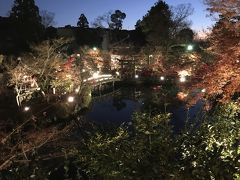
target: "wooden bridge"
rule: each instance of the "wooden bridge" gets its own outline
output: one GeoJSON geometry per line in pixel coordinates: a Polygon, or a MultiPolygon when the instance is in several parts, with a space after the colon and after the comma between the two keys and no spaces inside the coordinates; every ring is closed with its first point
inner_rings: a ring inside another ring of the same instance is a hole
{"type": "Polygon", "coordinates": [[[89,85],[93,87],[93,88],[98,87],[99,87],[100,90],[102,86],[103,85],[108,83],[112,83],[112,84],[114,88],[114,84],[116,81],[120,81],[120,78],[113,76],[110,74],[104,74],[100,75],[96,74],[98,75],[92,75],[94,76],[87,79],[84,79],[83,82],[84,85],[89,85]]]}

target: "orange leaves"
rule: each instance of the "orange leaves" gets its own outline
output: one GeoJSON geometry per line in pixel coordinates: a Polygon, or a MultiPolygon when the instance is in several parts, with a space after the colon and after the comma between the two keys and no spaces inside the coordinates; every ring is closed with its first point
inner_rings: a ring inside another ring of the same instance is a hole
{"type": "Polygon", "coordinates": [[[240,76],[239,78],[240,70],[240,46],[239,48],[240,40],[239,31],[236,27],[240,26],[239,18],[236,17],[239,15],[240,9],[240,0],[206,0],[206,2],[209,7],[209,11],[212,13],[217,13],[219,16],[219,20],[214,27],[212,33],[209,38],[211,44],[210,48],[215,57],[215,59],[210,68],[200,68],[195,74],[195,76],[203,78],[198,78],[199,82],[195,83],[194,87],[203,87],[207,89],[207,93],[211,96],[217,96],[221,102],[226,102],[232,99],[233,95],[240,91],[240,76]]]}
{"type": "Polygon", "coordinates": [[[239,92],[240,88],[240,75],[239,77],[240,72],[240,68],[237,67],[236,64],[232,63],[231,58],[226,59],[228,58],[224,57],[226,58],[220,60],[216,63],[212,69],[207,69],[209,70],[205,71],[201,69],[200,70],[197,74],[201,77],[202,74],[202,79],[198,79],[201,80],[195,84],[195,87],[208,88],[207,93],[212,96],[216,95],[220,95],[221,96],[221,100],[226,102],[231,99],[231,97],[235,94],[233,93],[239,92]]]}

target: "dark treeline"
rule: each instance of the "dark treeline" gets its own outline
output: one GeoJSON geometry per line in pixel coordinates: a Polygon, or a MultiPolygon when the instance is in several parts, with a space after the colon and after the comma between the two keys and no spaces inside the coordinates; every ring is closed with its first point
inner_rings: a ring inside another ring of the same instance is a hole
{"type": "Polygon", "coordinates": [[[142,19],[137,21],[135,30],[122,30],[122,25],[123,21],[127,15],[119,10],[113,12],[109,12],[101,16],[97,17],[90,28],[87,18],[84,14],[81,14],[75,27],[67,24],[64,28],[57,28],[53,27],[54,23],[54,14],[46,11],[40,12],[38,7],[35,4],[34,0],[26,1],[15,0],[8,17],[0,17],[0,54],[19,54],[25,51],[29,51],[31,45],[42,42],[43,40],[64,37],[73,38],[78,46],[88,45],[89,46],[97,46],[107,50],[109,46],[124,45],[131,45],[140,47],[149,46],[161,46],[161,49],[165,49],[170,45],[176,43],[184,43],[193,41],[194,32],[189,28],[191,23],[187,20],[188,16],[192,14],[192,9],[190,5],[180,5],[174,8],[172,8],[163,1],[158,1],[148,12],[142,19]],[[103,45],[104,41],[107,41],[107,45],[103,45]]]}

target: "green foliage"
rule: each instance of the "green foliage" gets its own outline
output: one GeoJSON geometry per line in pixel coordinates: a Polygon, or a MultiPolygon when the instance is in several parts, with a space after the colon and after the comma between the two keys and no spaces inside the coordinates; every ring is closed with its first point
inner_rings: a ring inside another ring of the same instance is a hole
{"type": "Polygon", "coordinates": [[[80,101],[81,108],[88,108],[90,103],[91,103],[92,99],[91,91],[91,87],[89,86],[83,86],[82,90],[81,88],[80,98],[81,96],[80,101]]]}
{"type": "Polygon", "coordinates": [[[82,140],[70,148],[65,147],[64,151],[65,157],[65,161],[60,164],[53,170],[52,163],[48,168],[38,165],[28,166],[29,170],[26,171],[25,167],[12,167],[11,171],[5,174],[0,174],[0,178],[12,178],[16,177],[27,178],[31,177],[36,178],[46,178],[57,169],[61,168],[65,178],[75,177],[78,179],[82,178],[97,179],[178,179],[235,179],[239,179],[240,175],[240,148],[239,144],[240,140],[240,122],[238,116],[240,109],[238,105],[234,103],[230,103],[226,105],[220,105],[202,115],[197,122],[189,125],[179,134],[174,133],[170,124],[170,114],[161,114],[154,116],[143,113],[138,113],[133,116],[132,122],[125,126],[109,131],[94,128],[83,133],[82,140]]]}
{"type": "Polygon", "coordinates": [[[31,163],[31,164],[26,166],[20,167],[11,167],[9,171],[2,171],[0,174],[0,179],[8,180],[17,179],[41,179],[45,180],[48,175],[49,175],[46,168],[40,167],[35,163],[31,163]]]}
{"type": "Polygon", "coordinates": [[[170,118],[169,114],[162,114],[152,117],[147,114],[135,114],[132,122],[132,126],[128,129],[122,127],[113,132],[98,132],[89,138],[80,149],[75,149],[68,152],[69,155],[76,158],[75,165],[81,168],[89,178],[97,178],[110,179],[114,178],[125,179],[138,179],[136,178],[150,179],[154,178],[161,179],[233,179],[239,177],[239,156],[240,154],[239,141],[240,134],[239,133],[240,123],[237,117],[240,108],[234,104],[230,104],[225,106],[219,106],[212,112],[207,113],[202,119],[200,124],[197,123],[187,128],[181,133],[177,135],[173,134],[172,129],[169,123],[170,118]]]}
{"type": "Polygon", "coordinates": [[[72,157],[77,155],[77,164],[84,168],[84,172],[91,178],[136,178],[140,177],[145,178],[157,178],[167,177],[172,170],[173,164],[168,162],[169,159],[174,159],[174,153],[173,142],[170,138],[171,134],[171,129],[169,125],[169,115],[167,114],[151,117],[147,114],[136,114],[133,119],[133,130],[128,130],[122,127],[111,133],[101,133],[97,132],[94,136],[89,138],[84,145],[79,150],[75,149],[69,153],[72,157]]]}
{"type": "Polygon", "coordinates": [[[196,129],[193,128],[187,131],[179,140],[182,141],[180,150],[182,155],[181,162],[182,160],[182,175],[192,179],[233,179],[239,177],[240,171],[240,148],[239,146],[240,134],[239,130],[240,126],[240,122],[238,118],[239,108],[236,104],[230,102],[230,104],[222,106],[217,107],[212,113],[204,118],[200,126],[196,129]]]}

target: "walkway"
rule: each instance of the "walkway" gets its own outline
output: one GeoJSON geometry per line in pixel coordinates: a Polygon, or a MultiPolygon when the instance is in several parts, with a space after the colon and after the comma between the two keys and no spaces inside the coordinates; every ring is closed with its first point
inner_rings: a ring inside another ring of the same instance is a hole
{"type": "Polygon", "coordinates": [[[84,79],[83,82],[84,85],[90,84],[91,85],[94,87],[96,86],[100,86],[104,84],[112,82],[113,83],[117,81],[120,81],[120,78],[115,77],[110,74],[101,74],[103,75],[98,75],[91,77],[87,79],[84,79]]]}

